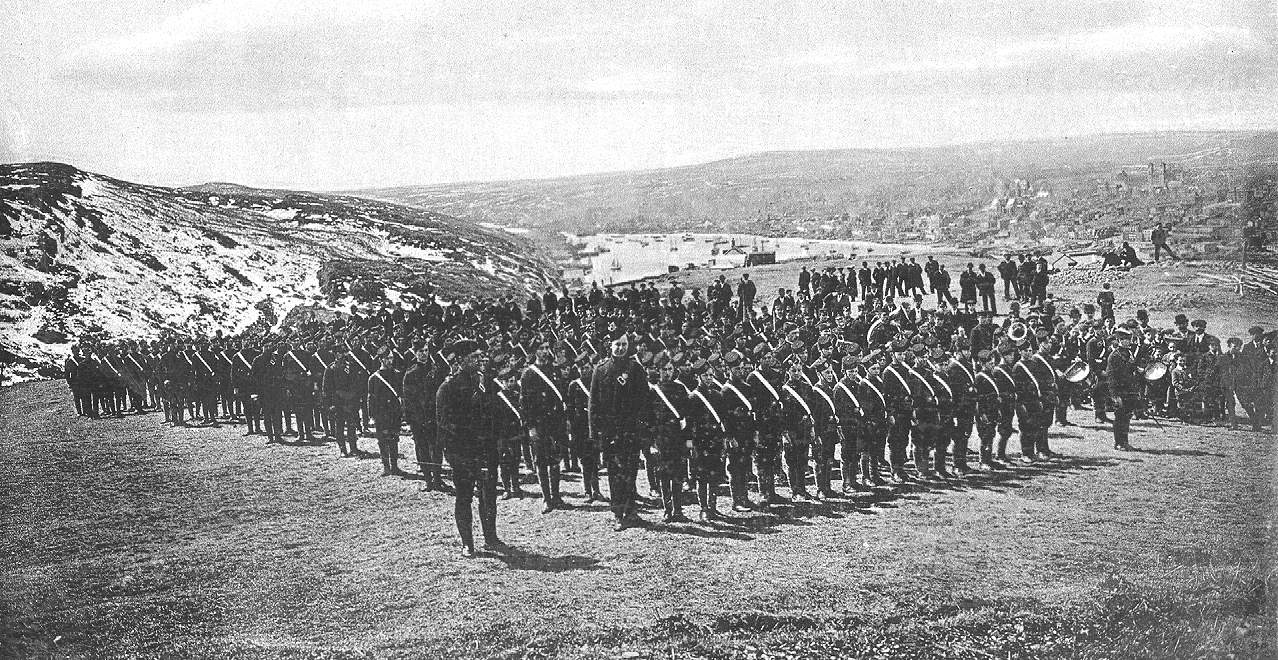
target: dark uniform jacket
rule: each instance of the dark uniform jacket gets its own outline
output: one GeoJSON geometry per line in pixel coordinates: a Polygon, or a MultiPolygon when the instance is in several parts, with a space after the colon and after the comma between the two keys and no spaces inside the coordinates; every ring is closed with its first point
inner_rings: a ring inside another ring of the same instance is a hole
{"type": "Polygon", "coordinates": [[[592,435],[626,429],[633,430],[639,416],[649,399],[648,385],[644,368],[632,357],[610,357],[594,369],[590,384],[589,421],[592,435]]]}
{"type": "Polygon", "coordinates": [[[525,425],[529,427],[549,427],[562,426],[566,421],[566,403],[565,394],[554,380],[554,371],[550,364],[540,365],[526,367],[521,376],[519,406],[523,416],[525,425]]]}
{"type": "Polygon", "coordinates": [[[495,388],[483,382],[482,377],[478,373],[463,371],[450,376],[441,384],[436,397],[437,424],[447,460],[451,463],[462,462],[470,465],[496,455],[496,436],[494,425],[496,405],[503,405],[496,399],[495,388]]]}
{"type": "Polygon", "coordinates": [[[1106,367],[1106,376],[1110,394],[1115,397],[1137,397],[1141,388],[1141,377],[1137,373],[1130,351],[1121,347],[1113,350],[1108,359],[1106,367]]]}

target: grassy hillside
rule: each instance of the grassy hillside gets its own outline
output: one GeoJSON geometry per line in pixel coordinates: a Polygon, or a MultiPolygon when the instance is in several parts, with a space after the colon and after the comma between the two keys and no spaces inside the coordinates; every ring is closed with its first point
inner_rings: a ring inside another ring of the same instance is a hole
{"type": "Polygon", "coordinates": [[[288,191],[261,191],[223,183],[180,190],[130,183],[52,163],[0,165],[0,348],[16,365],[8,378],[28,378],[61,362],[70,341],[86,334],[148,338],[167,330],[182,332],[240,331],[258,320],[265,306],[279,319],[296,305],[349,306],[351,284],[364,279],[368,292],[419,293],[432,287],[456,298],[499,289],[515,292],[536,288],[556,276],[523,239],[431,211],[359,198],[288,191]]]}

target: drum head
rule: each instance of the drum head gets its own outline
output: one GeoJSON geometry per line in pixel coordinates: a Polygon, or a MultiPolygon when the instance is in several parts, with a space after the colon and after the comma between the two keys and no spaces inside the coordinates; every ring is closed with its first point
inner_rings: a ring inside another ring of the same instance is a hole
{"type": "Polygon", "coordinates": [[[1076,362],[1067,369],[1065,373],[1065,379],[1072,383],[1078,383],[1087,379],[1090,374],[1090,367],[1087,363],[1076,362]]]}
{"type": "Polygon", "coordinates": [[[1168,371],[1168,366],[1162,362],[1154,362],[1146,367],[1144,370],[1144,379],[1151,381],[1156,381],[1164,377],[1168,371]]]}

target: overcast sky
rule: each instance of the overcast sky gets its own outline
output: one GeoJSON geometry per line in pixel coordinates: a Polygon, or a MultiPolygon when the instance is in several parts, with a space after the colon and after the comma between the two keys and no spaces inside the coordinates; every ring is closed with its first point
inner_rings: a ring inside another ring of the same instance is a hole
{"type": "Polygon", "coordinates": [[[762,150],[902,146],[1138,130],[1278,127],[1278,0],[1205,2],[1064,0],[1056,2],[743,2],[459,2],[423,0],[173,0],[0,0],[0,161],[57,160],[120,178],[174,186],[218,179],[262,186],[327,189],[555,175],[686,164],[762,150]]]}

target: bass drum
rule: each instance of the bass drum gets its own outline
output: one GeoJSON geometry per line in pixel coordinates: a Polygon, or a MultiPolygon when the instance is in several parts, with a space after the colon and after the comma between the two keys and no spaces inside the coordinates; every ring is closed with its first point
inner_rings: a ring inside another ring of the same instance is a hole
{"type": "Polygon", "coordinates": [[[1166,376],[1169,371],[1169,367],[1165,362],[1157,361],[1148,365],[1143,369],[1142,374],[1145,380],[1150,381],[1157,381],[1166,376]]]}
{"type": "Polygon", "coordinates": [[[1072,383],[1078,383],[1086,381],[1091,374],[1091,367],[1087,363],[1080,360],[1075,362],[1065,370],[1064,375],[1065,380],[1072,383]]]}

